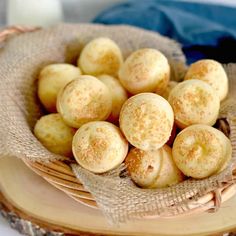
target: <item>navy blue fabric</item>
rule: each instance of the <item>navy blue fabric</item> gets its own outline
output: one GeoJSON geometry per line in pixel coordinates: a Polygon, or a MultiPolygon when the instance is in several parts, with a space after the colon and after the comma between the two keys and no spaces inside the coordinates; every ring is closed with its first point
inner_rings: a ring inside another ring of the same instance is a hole
{"type": "Polygon", "coordinates": [[[163,0],[130,0],[128,2],[116,5],[104,11],[95,18],[93,22],[107,24],[127,24],[136,26],[150,30],[155,31],[179,41],[183,45],[183,49],[190,63],[202,58],[210,58],[218,60],[222,62],[236,62],[236,8],[218,5],[163,0]]]}

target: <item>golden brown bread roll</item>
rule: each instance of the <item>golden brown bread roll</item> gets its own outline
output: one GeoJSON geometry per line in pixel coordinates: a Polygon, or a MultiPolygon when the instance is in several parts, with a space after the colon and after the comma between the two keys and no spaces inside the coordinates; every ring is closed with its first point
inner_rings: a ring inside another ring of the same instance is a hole
{"type": "Polygon", "coordinates": [[[220,131],[212,127],[205,125],[193,125],[186,128],[179,133],[176,138],[173,145],[173,157],[176,164],[181,171],[186,175],[195,178],[199,179],[208,177],[221,171],[226,167],[230,160],[232,155],[232,149],[230,140],[220,131]]]}
{"type": "Polygon", "coordinates": [[[36,124],[34,129],[34,133],[35,135],[42,144],[50,151],[56,154],[58,154],[64,156],[71,157],[72,155],[72,140],[75,133],[75,129],[72,128],[67,126],[64,122],[60,115],[56,113],[52,114],[51,114],[43,116],[38,120],[36,124]]]}
{"type": "Polygon", "coordinates": [[[205,60],[200,60],[192,64],[189,68],[186,74],[185,79],[186,80],[193,79],[197,79],[202,80],[206,82],[210,85],[211,85],[213,89],[217,92],[221,101],[227,96],[228,92],[228,80],[227,75],[222,65],[218,62],[214,60],[204,59],[205,60]]]}
{"type": "Polygon", "coordinates": [[[169,96],[168,100],[172,107],[174,111],[176,124],[181,128],[184,128],[191,125],[196,124],[201,124],[214,125],[218,117],[220,106],[220,101],[218,96],[216,92],[212,88],[212,87],[205,82],[200,80],[186,80],[186,81],[179,83],[171,92],[169,96]]]}
{"type": "Polygon", "coordinates": [[[132,148],[125,160],[126,165],[129,173],[133,181],[140,186],[146,188],[160,188],[170,186],[179,182],[183,181],[184,177],[180,170],[176,166],[172,158],[171,148],[166,145],[155,151],[144,151],[136,148],[132,148]]]}
{"type": "Polygon", "coordinates": [[[91,121],[102,120],[106,120],[110,114],[112,107],[112,98],[110,93],[106,85],[93,76],[85,75],[81,75],[78,79],[74,80],[68,84],[59,92],[57,100],[57,110],[61,115],[63,119],[68,125],[73,127],[78,128],[84,124],[91,121]]]}
{"type": "Polygon", "coordinates": [[[56,104],[57,96],[60,90],[61,89],[67,84],[81,75],[81,72],[79,68],[69,64],[52,64],[43,68],[40,72],[38,83],[38,95],[41,102],[44,106],[49,112],[56,112],[56,104]]]}
{"type": "Polygon", "coordinates": [[[102,121],[95,122],[90,122],[80,127],[73,138],[73,142],[72,147],[74,156],[76,160],[82,167],[95,173],[103,173],[113,169],[123,162],[127,154],[128,150],[128,143],[120,131],[118,127],[108,122],[102,121]]]}
{"type": "Polygon", "coordinates": [[[130,98],[125,102],[121,110],[120,115],[120,127],[128,141],[134,146],[140,149],[145,150],[154,150],[158,149],[165,144],[168,140],[171,134],[172,129],[174,120],[174,116],[173,111],[169,103],[162,97],[156,94],[152,93],[141,93],[130,98]]]}
{"type": "Polygon", "coordinates": [[[108,38],[100,37],[102,38],[96,38],[91,41],[84,47],[78,60],[78,65],[84,73],[85,74],[95,75],[106,74],[117,76],[118,71],[120,67],[123,62],[123,57],[120,49],[116,43],[112,40],[108,38]]]}
{"type": "Polygon", "coordinates": [[[162,162],[162,156],[160,155],[160,151],[159,149],[154,151],[144,151],[137,148],[132,148],[127,156],[125,160],[125,163],[127,167],[127,169],[132,179],[135,183],[141,187],[143,187],[147,188],[152,184],[154,183],[160,171],[162,162]]]}
{"type": "Polygon", "coordinates": [[[122,86],[118,79],[108,75],[101,75],[97,77],[100,81],[101,81],[107,86],[110,91],[112,98],[112,110],[110,115],[107,120],[111,122],[116,122],[118,121],[121,108],[124,103],[128,98],[128,95],[126,91],[122,86]]]}
{"type": "Polygon", "coordinates": [[[156,181],[149,187],[151,188],[161,188],[171,186],[183,181],[184,180],[184,176],[182,172],[178,169],[174,161],[173,162],[172,150],[169,146],[165,145],[166,146],[163,146],[161,151],[163,156],[162,161],[161,169],[158,176],[157,177],[156,181]]]}
{"type": "Polygon", "coordinates": [[[170,67],[166,58],[162,53],[157,50],[149,48],[141,49],[134,52],[129,56],[121,67],[119,73],[119,78],[123,86],[132,94],[136,94],[146,92],[154,92],[161,93],[166,87],[168,83],[170,75],[170,67]]]}

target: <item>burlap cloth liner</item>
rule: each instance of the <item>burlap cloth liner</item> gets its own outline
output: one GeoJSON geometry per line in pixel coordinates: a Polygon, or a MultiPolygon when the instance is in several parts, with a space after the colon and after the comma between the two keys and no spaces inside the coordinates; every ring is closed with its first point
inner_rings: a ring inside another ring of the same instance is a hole
{"type": "MultiPolygon", "coordinates": [[[[172,67],[172,79],[178,80],[183,77],[185,70],[185,58],[178,44],[169,39],[148,31],[126,26],[114,26],[110,27],[99,25],[82,24],[78,25],[60,25],[56,27],[23,34],[12,38],[5,44],[0,54],[0,156],[13,156],[21,158],[27,158],[32,161],[48,162],[58,159],[63,159],[63,157],[50,153],[35,137],[32,132],[35,122],[43,113],[36,95],[37,87],[37,76],[41,68],[49,63],[67,62],[74,63],[84,45],[93,38],[101,36],[106,36],[115,40],[120,47],[125,57],[138,48],[151,47],[162,51],[167,57],[172,67]]],[[[235,79],[236,67],[233,63],[225,67],[230,80],[230,91],[229,98],[221,107],[220,117],[226,118],[231,128],[230,138],[233,144],[233,160],[227,169],[218,175],[202,180],[188,180],[174,186],[165,189],[147,190],[141,189],[135,186],[126,174],[120,175],[121,167],[116,170],[104,175],[95,175],[74,164],[72,166],[73,171],[87,189],[91,192],[100,208],[111,222],[122,222],[137,217],[148,215],[176,215],[188,210],[187,203],[191,197],[197,198],[220,187],[223,183],[232,181],[232,170],[236,160],[235,146],[236,138],[235,118],[236,110],[234,102],[236,87],[235,79]]]]}

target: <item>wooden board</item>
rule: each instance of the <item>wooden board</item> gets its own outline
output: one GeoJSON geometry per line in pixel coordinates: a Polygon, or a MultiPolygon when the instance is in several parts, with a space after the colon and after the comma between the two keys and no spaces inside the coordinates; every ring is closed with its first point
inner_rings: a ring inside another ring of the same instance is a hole
{"type": "Polygon", "coordinates": [[[19,214],[21,218],[28,220],[50,230],[54,230],[64,232],[68,234],[79,235],[85,235],[82,233],[109,235],[170,235],[174,236],[195,235],[221,235],[222,233],[236,230],[236,197],[234,197],[223,204],[221,209],[216,213],[202,213],[197,215],[177,218],[173,219],[161,219],[163,218],[153,219],[139,220],[122,225],[118,227],[112,226],[108,224],[100,211],[85,206],[76,202],[65,194],[52,186],[40,177],[35,174],[20,160],[13,158],[2,158],[0,161],[0,188],[2,195],[0,201],[9,209],[19,214]]]}

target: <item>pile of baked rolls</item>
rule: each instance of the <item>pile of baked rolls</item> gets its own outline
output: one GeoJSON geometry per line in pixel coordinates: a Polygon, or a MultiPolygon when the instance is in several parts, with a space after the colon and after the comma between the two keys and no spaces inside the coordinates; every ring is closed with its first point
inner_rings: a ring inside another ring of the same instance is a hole
{"type": "Polygon", "coordinates": [[[145,188],[163,188],[183,181],[187,176],[198,179],[205,178],[218,173],[226,168],[232,156],[232,149],[230,141],[222,132],[213,127],[218,117],[221,101],[226,98],[228,91],[228,78],[221,64],[213,60],[204,60],[198,61],[190,66],[182,82],[170,81],[171,73],[170,66],[166,57],[160,51],[150,48],[144,48],[133,52],[124,60],[119,46],[109,38],[96,38],[91,41],[83,48],[76,65],[66,64],[52,64],[45,67],[40,71],[38,82],[38,96],[42,104],[49,114],[42,116],[35,125],[34,132],[39,141],[51,152],[70,158],[74,158],[82,167],[94,173],[102,173],[112,170],[124,162],[133,181],[139,186],[145,188]]]}

